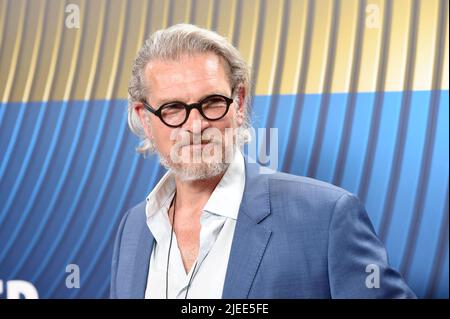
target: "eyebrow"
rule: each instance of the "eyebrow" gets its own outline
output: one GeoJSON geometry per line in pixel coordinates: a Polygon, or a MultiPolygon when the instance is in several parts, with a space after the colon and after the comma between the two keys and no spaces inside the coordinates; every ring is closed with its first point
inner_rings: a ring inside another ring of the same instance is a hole
{"type": "MultiPolygon", "coordinates": [[[[172,98],[168,98],[160,101],[159,104],[155,105],[155,107],[159,107],[165,104],[171,103],[174,102],[182,102],[187,104],[187,102],[185,102],[181,99],[172,98]]],[[[200,97],[196,102],[201,101],[206,98],[212,95],[218,95],[229,96],[229,95],[224,93],[218,92],[211,92],[200,97]]]]}

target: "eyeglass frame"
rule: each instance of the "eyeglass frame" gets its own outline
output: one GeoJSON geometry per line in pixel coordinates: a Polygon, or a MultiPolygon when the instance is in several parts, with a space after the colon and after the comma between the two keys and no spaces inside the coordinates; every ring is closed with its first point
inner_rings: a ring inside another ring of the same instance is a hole
{"type": "Polygon", "coordinates": [[[202,116],[204,118],[209,121],[217,121],[225,117],[228,112],[231,105],[234,101],[234,99],[220,94],[212,94],[207,96],[198,102],[190,104],[185,103],[180,101],[173,101],[165,103],[160,106],[155,110],[150,104],[148,104],[145,100],[141,102],[147,110],[156,116],[167,126],[172,128],[176,128],[180,127],[186,123],[190,115],[190,113],[193,109],[197,109],[202,116]],[[215,119],[211,119],[206,116],[203,112],[202,108],[202,104],[208,99],[213,97],[220,97],[225,99],[227,105],[224,114],[220,117],[215,119]],[[178,103],[184,106],[186,114],[185,118],[180,124],[176,125],[172,125],[165,122],[163,118],[161,113],[164,107],[175,103],[178,103]]]}

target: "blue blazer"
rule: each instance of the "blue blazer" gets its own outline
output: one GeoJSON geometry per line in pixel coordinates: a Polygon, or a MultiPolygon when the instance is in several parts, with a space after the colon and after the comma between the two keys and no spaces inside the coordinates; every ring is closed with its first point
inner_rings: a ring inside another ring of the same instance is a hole
{"type": "MultiPolygon", "coordinates": [[[[259,174],[260,165],[248,163],[246,158],[246,181],[233,239],[223,290],[222,298],[415,298],[414,294],[405,283],[399,273],[389,266],[385,249],[376,235],[364,208],[354,195],[338,187],[312,179],[277,172],[273,174],[259,174]],[[376,278],[378,274],[379,286],[376,278]]],[[[146,223],[145,200],[127,212],[120,223],[113,253],[110,297],[115,298],[144,298],[149,265],[154,239],[146,223]]]]}

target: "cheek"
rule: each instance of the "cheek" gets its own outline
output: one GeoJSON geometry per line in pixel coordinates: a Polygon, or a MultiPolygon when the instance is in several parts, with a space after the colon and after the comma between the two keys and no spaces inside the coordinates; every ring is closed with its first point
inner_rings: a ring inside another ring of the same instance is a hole
{"type": "Polygon", "coordinates": [[[166,151],[166,147],[167,149],[172,143],[171,138],[171,134],[170,130],[162,129],[155,129],[153,134],[155,142],[161,151],[166,151]]]}

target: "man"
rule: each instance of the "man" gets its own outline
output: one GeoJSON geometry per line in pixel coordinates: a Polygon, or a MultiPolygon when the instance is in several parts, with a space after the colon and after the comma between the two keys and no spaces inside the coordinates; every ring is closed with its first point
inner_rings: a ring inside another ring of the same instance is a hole
{"type": "Polygon", "coordinates": [[[388,265],[386,252],[376,235],[366,213],[356,197],[340,188],[308,178],[281,173],[261,174],[259,166],[249,158],[243,156],[239,148],[248,140],[249,116],[248,101],[250,84],[249,69],[237,50],[222,37],[213,32],[190,25],[181,24],[154,33],[139,52],[134,64],[129,89],[129,126],[143,140],[139,152],[156,152],[168,171],[144,201],[126,213],[119,227],[112,264],[111,297],[116,298],[406,298],[414,296],[399,274],[388,265]]]}

